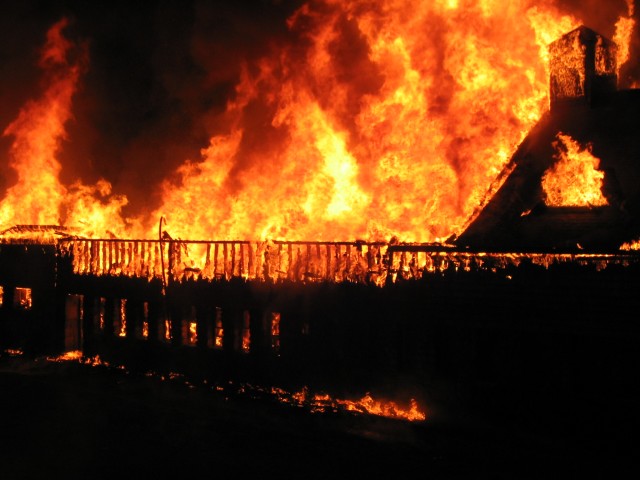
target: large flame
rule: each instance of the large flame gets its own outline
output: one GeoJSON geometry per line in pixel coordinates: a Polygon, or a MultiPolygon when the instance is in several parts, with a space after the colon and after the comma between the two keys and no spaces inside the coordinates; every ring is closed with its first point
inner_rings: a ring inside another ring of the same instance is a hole
{"type": "Polygon", "coordinates": [[[55,156],[65,133],[64,125],[70,118],[71,99],[80,73],[80,65],[67,65],[65,58],[70,45],[61,34],[67,23],[64,19],[49,30],[46,43],[41,55],[40,66],[49,73],[48,86],[40,100],[30,102],[24,106],[17,119],[5,129],[4,135],[13,135],[15,139],[12,146],[10,166],[17,172],[18,182],[8,190],[0,209],[0,223],[9,226],[14,223],[57,224],[59,219],[59,207],[64,200],[66,192],[58,180],[61,167],[55,156]]]}
{"type": "MultiPolygon", "coordinates": [[[[303,5],[286,22],[294,42],[276,44],[258,62],[248,62],[222,117],[198,159],[181,159],[182,166],[161,184],[161,205],[136,219],[124,219],[121,211],[128,199],[114,191],[107,179],[90,186],[78,182],[65,186],[60,179],[61,166],[56,156],[66,135],[65,124],[72,119],[72,98],[88,62],[82,45],[74,45],[63,36],[66,19],[51,27],[40,61],[47,81],[41,98],[28,102],[3,134],[13,137],[10,166],[18,173],[0,205],[0,224],[62,224],[83,229],[84,235],[157,238],[157,221],[163,217],[173,238],[273,240],[388,240],[394,236],[405,242],[441,241],[460,230],[525,135],[548,108],[548,54],[546,45],[579,24],[578,19],[563,15],[546,1],[534,7],[529,0],[340,1],[316,0],[303,5]]],[[[633,23],[619,20],[617,40],[628,42],[633,23]]]]}
{"type": "Polygon", "coordinates": [[[628,13],[628,17],[621,16],[616,23],[615,35],[613,39],[617,46],[617,57],[618,73],[619,75],[620,68],[628,61],[630,54],[630,50],[629,46],[631,42],[631,38],[635,25],[634,15],[635,11],[633,0],[626,0],[628,13]]]}
{"type": "Polygon", "coordinates": [[[41,98],[30,101],[23,107],[18,116],[4,131],[4,135],[13,136],[10,165],[17,173],[17,183],[10,187],[0,205],[0,225],[10,226],[16,224],[65,224],[84,228],[84,233],[101,235],[110,230],[122,232],[120,216],[121,207],[126,204],[126,199],[117,195],[110,198],[111,186],[106,180],[101,180],[94,186],[86,186],[78,181],[67,187],[60,182],[61,164],[57,158],[62,142],[66,137],[65,125],[72,117],[72,99],[87,61],[85,45],[74,45],[62,34],[69,22],[63,18],[49,29],[45,46],[41,52],[39,65],[45,72],[46,86],[41,98]]]}
{"type": "Polygon", "coordinates": [[[545,194],[545,204],[552,206],[603,206],[609,204],[602,193],[602,185],[605,173],[599,170],[600,160],[592,154],[590,145],[584,148],[569,136],[560,133],[555,143],[557,163],[545,173],[542,182],[542,187],[545,194]]]}
{"type": "Polygon", "coordinates": [[[507,12],[499,2],[405,2],[326,2],[307,4],[288,20],[290,28],[301,37],[302,47],[281,49],[261,62],[253,75],[246,70],[235,99],[228,107],[230,134],[214,136],[196,168],[181,171],[181,185],[165,184],[164,204],[154,216],[166,215],[170,228],[179,236],[334,240],[346,238],[387,239],[394,235],[405,241],[431,241],[446,238],[461,226],[520,141],[547,107],[548,79],[539,32],[551,30],[546,39],[551,39],[574,24],[571,19],[561,18],[519,2],[508,2],[507,12]],[[279,140],[254,146],[256,132],[246,130],[257,104],[263,107],[263,135],[279,140]],[[197,218],[196,229],[189,218],[197,218]]]}
{"type": "Polygon", "coordinates": [[[304,239],[333,240],[351,238],[382,240],[395,236],[405,241],[432,241],[446,238],[462,225],[521,140],[548,106],[548,73],[544,59],[545,43],[577,24],[575,20],[536,8],[527,8],[528,2],[350,2],[326,1],[307,4],[289,19],[289,28],[301,38],[298,48],[282,48],[262,61],[253,75],[247,70],[227,111],[230,133],[214,136],[200,161],[180,170],[180,185],[166,182],[163,205],[154,216],[165,215],[171,230],[181,237],[304,239]],[[257,121],[246,117],[260,106],[259,131],[248,130],[257,121]]]}

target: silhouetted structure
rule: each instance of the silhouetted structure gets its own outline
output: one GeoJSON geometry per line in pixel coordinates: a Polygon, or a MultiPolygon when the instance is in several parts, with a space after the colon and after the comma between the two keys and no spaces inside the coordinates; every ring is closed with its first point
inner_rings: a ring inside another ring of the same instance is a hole
{"type": "Polygon", "coordinates": [[[584,26],[580,26],[549,45],[550,61],[550,108],[554,110],[568,104],[580,103],[594,105],[607,100],[617,89],[617,82],[616,45],[612,42],[596,32],[584,26]]]}
{"type": "Polygon", "coordinates": [[[454,242],[461,248],[495,251],[617,251],[623,244],[640,238],[640,125],[637,120],[640,103],[640,90],[616,91],[615,58],[615,45],[590,29],[580,27],[551,44],[551,110],[545,114],[521,144],[497,181],[499,188],[485,206],[474,215],[466,228],[454,242]],[[602,193],[608,203],[604,206],[551,206],[546,204],[542,186],[543,176],[560,160],[554,145],[560,134],[567,135],[585,148],[590,147],[593,155],[600,160],[598,169],[604,174],[602,193]]]}

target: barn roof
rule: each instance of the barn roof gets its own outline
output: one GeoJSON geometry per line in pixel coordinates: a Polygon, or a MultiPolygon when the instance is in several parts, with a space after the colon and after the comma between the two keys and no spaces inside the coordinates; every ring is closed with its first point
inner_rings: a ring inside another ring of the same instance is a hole
{"type": "Polygon", "coordinates": [[[616,91],[604,104],[575,103],[569,107],[552,110],[546,113],[521,144],[497,181],[500,185],[489,201],[471,217],[466,228],[455,241],[456,245],[474,249],[526,250],[573,249],[609,250],[618,248],[623,243],[640,238],[640,124],[637,119],[640,108],[640,90],[616,91]],[[553,147],[559,133],[568,135],[582,145],[591,147],[592,154],[600,159],[599,170],[604,173],[602,192],[609,204],[602,207],[550,207],[546,205],[541,185],[543,176],[558,160],[553,147]]]}

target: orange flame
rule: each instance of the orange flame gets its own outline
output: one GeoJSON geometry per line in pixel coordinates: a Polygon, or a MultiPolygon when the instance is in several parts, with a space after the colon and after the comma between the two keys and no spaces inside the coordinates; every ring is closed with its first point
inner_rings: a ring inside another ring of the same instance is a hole
{"type": "Polygon", "coordinates": [[[545,204],[552,206],[603,206],[609,204],[601,191],[604,172],[598,170],[600,160],[592,155],[590,144],[584,149],[568,135],[558,134],[557,139],[554,143],[557,152],[555,157],[559,160],[551,169],[546,172],[543,178],[542,185],[546,197],[545,204]]]}
{"type": "MultiPolygon", "coordinates": [[[[165,218],[173,238],[331,241],[349,239],[385,241],[394,236],[406,242],[440,241],[459,231],[482,201],[489,186],[507,164],[516,147],[548,107],[548,44],[579,23],[544,3],[535,7],[525,0],[352,1],[320,0],[303,5],[286,23],[296,42],[276,45],[255,64],[245,66],[235,92],[219,122],[226,129],[213,132],[200,158],[186,160],[161,186],[162,204],[149,215],[124,219],[122,208],[128,203],[105,179],[88,186],[79,181],[64,186],[58,178],[62,167],[56,156],[66,135],[65,124],[72,119],[72,99],[88,60],[84,46],[74,44],[62,35],[68,23],[65,19],[50,28],[40,62],[47,81],[41,98],[28,102],[3,134],[13,137],[10,166],[17,171],[17,179],[0,203],[0,225],[31,224],[64,224],[81,229],[83,236],[157,238],[156,219],[165,218]]],[[[618,20],[616,39],[621,44],[619,66],[627,58],[634,5],[628,3],[629,17],[618,20]]]]}
{"type": "Polygon", "coordinates": [[[47,86],[41,98],[27,103],[13,122],[4,131],[4,136],[13,135],[10,166],[17,172],[18,182],[10,187],[0,205],[0,225],[29,224],[67,224],[73,226],[84,226],[91,232],[104,232],[110,229],[116,229],[120,221],[120,208],[126,204],[126,198],[117,195],[110,199],[111,185],[103,179],[94,186],[86,186],[78,182],[68,187],[62,185],[59,179],[61,165],[56,156],[66,135],[65,125],[72,117],[72,99],[87,61],[86,48],[82,45],[74,45],[64,37],[63,32],[70,22],[63,18],[49,29],[45,46],[42,50],[39,65],[45,70],[47,86]],[[75,64],[68,61],[72,51],[77,54],[75,64]],[[100,197],[103,202],[95,199],[96,194],[100,197]]]}
{"type": "Polygon", "coordinates": [[[634,12],[634,5],[633,0],[626,0],[628,12],[628,17],[621,16],[615,24],[615,34],[613,39],[617,46],[617,56],[618,74],[620,69],[628,60],[630,51],[629,47],[633,31],[635,27],[634,12]]]}
{"type": "Polygon", "coordinates": [[[10,166],[17,171],[18,183],[9,189],[0,207],[0,223],[9,225],[17,223],[46,224],[56,224],[59,220],[59,207],[62,203],[66,192],[57,179],[62,166],[55,157],[65,133],[64,125],[71,116],[71,98],[75,91],[81,68],[81,65],[67,65],[66,60],[66,53],[71,46],[62,35],[62,31],[67,25],[67,21],[63,20],[52,26],[47,35],[47,41],[41,54],[40,65],[49,75],[49,85],[40,100],[29,102],[22,110],[17,119],[5,129],[4,135],[13,135],[15,139],[12,146],[10,166]],[[50,208],[42,208],[44,204],[50,208]]]}
{"type": "MultiPolygon", "coordinates": [[[[306,405],[313,411],[325,411],[340,408],[349,411],[385,417],[413,421],[424,421],[427,417],[415,399],[410,399],[408,408],[403,407],[398,403],[393,401],[375,400],[369,392],[361,400],[347,400],[336,398],[324,393],[311,394],[306,387],[296,392],[290,393],[283,389],[276,387],[272,387],[267,391],[281,402],[299,406],[306,405]]],[[[79,350],[65,352],[55,357],[47,357],[48,361],[60,363],[65,362],[75,362],[91,366],[111,367],[127,372],[126,366],[122,365],[112,366],[97,355],[93,357],[87,357],[79,350]]],[[[149,371],[144,376],[173,380],[179,380],[190,386],[183,374],[171,372],[166,376],[149,371]]],[[[266,390],[247,384],[241,384],[238,389],[239,393],[265,392],[266,390]]],[[[224,391],[224,387],[215,384],[212,388],[216,391],[220,392],[224,391]]],[[[21,351],[17,353],[5,349],[5,353],[21,355],[21,351]]]]}
{"type": "Polygon", "coordinates": [[[375,400],[370,394],[368,394],[358,401],[340,401],[340,403],[346,406],[347,410],[354,411],[363,411],[370,414],[375,415],[393,418],[402,418],[411,421],[422,421],[426,420],[426,414],[420,410],[415,399],[410,399],[410,407],[407,409],[402,408],[395,402],[390,401],[388,402],[375,400]]]}
{"type": "Polygon", "coordinates": [[[180,185],[165,183],[163,204],[154,216],[165,215],[172,232],[183,238],[321,239],[360,238],[379,240],[397,236],[405,241],[431,241],[443,239],[459,229],[528,130],[547,108],[548,77],[544,59],[545,42],[577,22],[541,8],[527,8],[526,2],[466,1],[412,2],[341,2],[329,0],[305,5],[288,20],[289,29],[303,37],[302,62],[300,49],[282,48],[262,61],[253,75],[246,68],[235,99],[226,108],[231,133],[213,136],[201,159],[178,170],[180,185]],[[268,106],[263,135],[286,139],[275,144],[263,142],[260,149],[250,148],[256,134],[242,124],[249,106],[258,103],[268,106]]]}
{"type": "Polygon", "coordinates": [[[625,251],[640,251],[640,238],[629,242],[625,242],[620,246],[620,250],[625,251]]]}
{"type": "Polygon", "coordinates": [[[322,411],[342,409],[344,410],[378,416],[401,419],[411,421],[424,421],[428,417],[415,399],[410,399],[408,408],[404,408],[398,403],[393,401],[379,400],[374,399],[370,393],[365,394],[360,400],[350,400],[335,398],[328,394],[324,393],[319,393],[311,394],[306,387],[298,391],[290,394],[284,390],[277,388],[272,388],[271,393],[277,397],[284,403],[292,403],[298,405],[306,405],[313,411],[322,411]]]}

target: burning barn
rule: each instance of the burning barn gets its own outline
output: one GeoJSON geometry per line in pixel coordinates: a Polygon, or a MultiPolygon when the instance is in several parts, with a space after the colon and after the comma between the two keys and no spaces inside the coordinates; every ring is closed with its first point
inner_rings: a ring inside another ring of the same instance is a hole
{"type": "MultiPolygon", "coordinates": [[[[505,166],[488,195],[461,233],[445,242],[298,240],[211,240],[175,238],[160,227],[157,237],[85,234],[56,226],[17,225],[3,232],[0,245],[0,327],[2,346],[35,355],[75,350],[141,371],[186,372],[190,377],[221,383],[231,381],[299,389],[326,390],[349,396],[373,391],[387,397],[406,394],[423,402],[483,399],[486,408],[503,408],[507,399],[516,408],[532,408],[552,402],[544,393],[581,391],[595,380],[629,399],[635,370],[640,257],[636,251],[620,249],[640,237],[639,137],[634,119],[640,103],[638,90],[617,90],[615,44],[589,29],[580,26],[551,45],[550,109],[539,118],[505,166]]],[[[231,232],[259,232],[255,238],[268,238],[278,220],[277,237],[294,230],[325,233],[335,222],[335,235],[372,218],[373,231],[386,218],[401,232],[429,231],[432,237],[444,231],[442,217],[432,221],[426,214],[459,220],[479,189],[460,180],[467,171],[492,170],[463,164],[462,156],[502,156],[508,147],[485,139],[496,127],[476,129],[475,122],[456,141],[420,144],[435,158],[444,151],[446,169],[416,163],[420,175],[402,167],[398,156],[417,157],[409,141],[373,113],[393,114],[396,104],[375,103],[347,128],[365,127],[355,138],[371,139],[370,146],[355,148],[363,156],[380,147],[380,163],[368,162],[360,179],[344,135],[312,104],[303,104],[302,115],[283,101],[270,121],[270,138],[287,137],[286,146],[272,147],[283,158],[313,142],[315,149],[309,158],[269,168],[302,178],[313,177],[305,169],[317,170],[319,181],[295,189],[263,177],[268,167],[229,164],[241,152],[252,158],[255,139],[238,129],[214,137],[205,152],[213,162],[188,163],[179,169],[185,189],[166,189],[165,208],[176,208],[181,226],[202,224],[232,226],[231,232]],[[293,196],[299,205],[271,218],[269,206],[259,210],[257,199],[265,192],[278,200],[293,196]],[[438,179],[455,188],[436,188],[433,201],[425,201],[421,188],[438,179]],[[402,150],[388,150],[379,136],[388,127],[402,150]],[[223,215],[245,218],[248,206],[259,213],[240,228],[223,215]],[[405,206],[403,185],[418,186],[405,196],[418,196],[420,208],[405,206]],[[378,197],[362,190],[356,180],[363,180],[383,191],[378,197]],[[216,211],[182,207],[183,199],[191,207],[218,202],[216,211]],[[315,224],[310,211],[319,206],[322,213],[315,224]],[[476,135],[480,148],[467,139],[476,135]],[[290,126],[286,136],[276,129],[290,126]],[[202,175],[214,181],[203,186],[202,175]]],[[[259,110],[256,89],[273,68],[264,66],[254,86],[247,77],[225,113],[233,126],[244,118],[243,107],[259,110]]],[[[51,186],[60,205],[55,218],[73,219],[87,203],[86,189],[76,184],[67,190],[51,186]]],[[[90,218],[107,223],[124,202],[118,196],[109,204],[110,185],[97,185],[105,215],[89,204],[90,218]]],[[[67,92],[64,100],[69,103],[79,69],[57,65],[56,72],[70,70],[55,80],[53,92],[67,92]]],[[[24,115],[6,130],[20,138],[15,145],[42,144],[25,125],[24,115]]],[[[459,99],[434,98],[429,113],[466,107],[473,95],[459,99]]],[[[505,136],[512,142],[529,123],[505,112],[505,136]]],[[[52,160],[45,155],[39,162],[20,171],[25,178],[52,160]]],[[[21,203],[27,196],[21,183],[6,194],[21,203]]],[[[402,121],[417,122],[426,112],[411,110],[402,121]]],[[[48,42],[60,39],[64,21],[50,32],[48,42]]],[[[467,71],[460,77],[475,85],[484,80],[467,71]]],[[[390,97],[399,98],[408,93],[398,89],[390,97]]],[[[3,210],[3,219],[19,216],[3,210]]]]}

